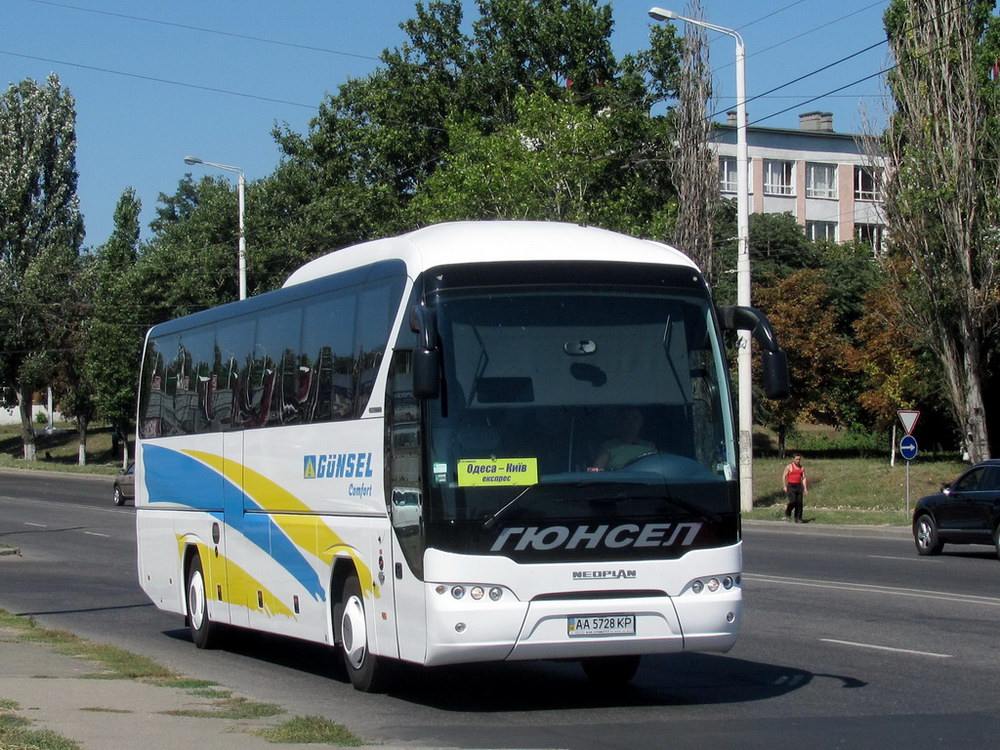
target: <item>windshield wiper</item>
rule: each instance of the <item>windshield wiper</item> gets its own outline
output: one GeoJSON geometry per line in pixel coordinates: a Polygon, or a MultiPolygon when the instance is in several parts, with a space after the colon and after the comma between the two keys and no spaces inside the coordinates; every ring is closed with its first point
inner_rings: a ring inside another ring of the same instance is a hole
{"type": "Polygon", "coordinates": [[[494,528],[499,518],[510,508],[516,503],[531,489],[533,485],[527,486],[512,499],[498,510],[489,518],[485,521],[482,527],[483,530],[490,530],[494,528]]]}

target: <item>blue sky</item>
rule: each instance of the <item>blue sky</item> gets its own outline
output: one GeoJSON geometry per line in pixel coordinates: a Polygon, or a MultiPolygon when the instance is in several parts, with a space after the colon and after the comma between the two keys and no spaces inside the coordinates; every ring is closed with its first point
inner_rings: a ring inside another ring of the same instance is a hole
{"type": "MultiPolygon", "coordinates": [[[[277,123],[304,133],[320,102],[351,77],[364,77],[377,66],[380,52],[405,40],[398,24],[414,14],[412,0],[283,0],[177,0],[165,5],[124,0],[3,0],[3,29],[0,33],[0,85],[31,78],[42,81],[53,71],[76,98],[79,192],[87,230],[86,246],[103,244],[113,228],[113,210],[124,188],[133,186],[143,203],[143,236],[148,238],[158,193],[172,194],[186,171],[200,177],[207,169],[183,164],[185,154],[243,168],[249,181],[267,176],[280,160],[270,132],[277,123]]],[[[749,123],[795,129],[800,111],[832,111],[837,132],[860,132],[865,112],[877,124],[884,122],[884,76],[875,75],[889,64],[881,18],[888,0],[755,0],[701,0],[706,21],[740,30],[746,44],[749,123]],[[874,45],[871,49],[758,100],[751,98],[874,45]]],[[[616,54],[635,52],[648,46],[649,6],[656,5],[684,14],[688,0],[613,0],[616,54]]],[[[734,106],[734,40],[711,34],[711,53],[719,112],[734,106]]],[[[476,2],[466,0],[467,23],[476,17],[476,2]]]]}

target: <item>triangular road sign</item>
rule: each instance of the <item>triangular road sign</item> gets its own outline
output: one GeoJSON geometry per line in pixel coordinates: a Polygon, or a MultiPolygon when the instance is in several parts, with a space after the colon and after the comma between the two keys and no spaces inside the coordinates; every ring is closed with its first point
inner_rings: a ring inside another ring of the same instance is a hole
{"type": "Polygon", "coordinates": [[[920,415],[920,411],[912,410],[899,410],[897,413],[907,435],[911,435],[920,415]]]}

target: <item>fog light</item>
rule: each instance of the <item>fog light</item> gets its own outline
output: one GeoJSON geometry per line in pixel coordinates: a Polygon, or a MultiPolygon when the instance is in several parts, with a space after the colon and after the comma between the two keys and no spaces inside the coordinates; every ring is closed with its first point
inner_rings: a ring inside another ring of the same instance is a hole
{"type": "Polygon", "coordinates": [[[452,596],[456,599],[460,599],[464,596],[465,592],[464,587],[460,586],[454,586],[451,590],[452,596]]]}
{"type": "Polygon", "coordinates": [[[472,599],[477,601],[483,598],[484,594],[484,589],[479,586],[474,586],[470,591],[470,595],[472,599]]]}
{"type": "Polygon", "coordinates": [[[722,582],[723,587],[727,590],[731,589],[734,584],[733,578],[727,575],[722,582]]]}
{"type": "Polygon", "coordinates": [[[708,581],[707,587],[710,592],[714,592],[718,590],[720,585],[718,579],[713,578],[708,581]]]}
{"type": "Polygon", "coordinates": [[[731,624],[732,623],[733,623],[735,619],[735,614],[732,612],[728,612],[726,618],[727,622],[731,624]]]}
{"type": "Polygon", "coordinates": [[[466,628],[466,624],[461,622],[455,625],[455,628],[456,632],[460,633],[464,632],[466,628]]]}
{"type": "Polygon", "coordinates": [[[691,585],[691,590],[696,594],[700,594],[704,588],[704,584],[699,580],[695,580],[691,585]]]}
{"type": "Polygon", "coordinates": [[[491,587],[489,591],[489,596],[492,601],[498,601],[502,598],[503,592],[499,587],[491,587]]]}

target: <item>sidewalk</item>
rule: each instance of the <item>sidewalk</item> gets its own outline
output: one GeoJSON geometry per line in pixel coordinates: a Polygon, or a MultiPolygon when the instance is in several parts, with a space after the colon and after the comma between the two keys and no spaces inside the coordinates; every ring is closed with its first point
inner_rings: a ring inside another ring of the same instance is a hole
{"type": "MultiPolygon", "coordinates": [[[[162,687],[125,679],[96,679],[84,677],[99,670],[95,664],[72,656],[55,653],[50,646],[14,640],[18,637],[14,632],[0,628],[0,715],[5,702],[16,702],[15,714],[31,721],[33,730],[47,729],[75,742],[84,750],[170,750],[181,747],[205,747],[214,750],[301,750],[305,745],[273,743],[247,732],[278,724],[291,718],[290,713],[268,718],[242,720],[171,715],[167,711],[211,711],[212,699],[198,697],[184,688],[162,687]]],[[[431,750],[416,743],[403,745],[372,745],[380,750],[431,750]]],[[[340,747],[334,745],[310,744],[309,747],[340,747]]],[[[0,748],[8,747],[0,740],[0,748]]]]}

